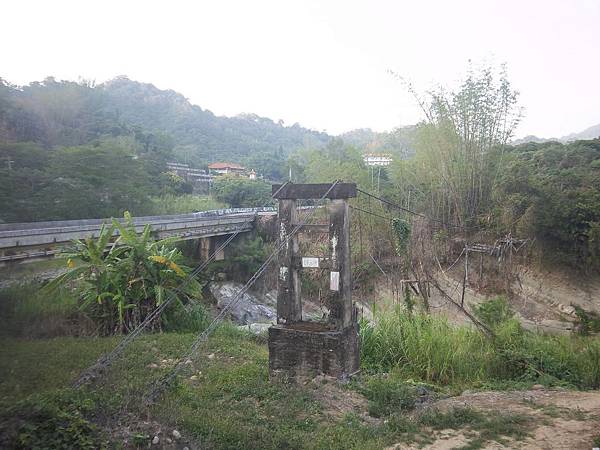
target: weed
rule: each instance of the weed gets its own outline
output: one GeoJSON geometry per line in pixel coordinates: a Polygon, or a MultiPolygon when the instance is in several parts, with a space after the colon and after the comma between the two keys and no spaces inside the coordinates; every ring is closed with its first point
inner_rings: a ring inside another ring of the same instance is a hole
{"type": "Polygon", "coordinates": [[[555,405],[549,404],[538,403],[532,400],[526,399],[522,402],[531,408],[540,411],[547,416],[553,418],[557,418],[562,417],[566,418],[570,420],[574,420],[581,421],[586,420],[587,414],[583,411],[578,408],[572,409],[564,407],[560,407],[555,405]]]}
{"type": "Polygon", "coordinates": [[[579,321],[578,326],[578,332],[582,335],[587,335],[600,332],[600,315],[592,311],[588,311],[584,309],[577,305],[572,304],[575,310],[575,314],[576,314],[579,321]]]}
{"type": "Polygon", "coordinates": [[[497,326],[506,322],[512,318],[514,314],[506,298],[499,296],[482,303],[474,307],[474,311],[475,316],[491,329],[497,328],[497,326]]]}
{"type": "Polygon", "coordinates": [[[7,448],[30,448],[34,449],[51,448],[73,448],[86,449],[107,448],[107,442],[103,439],[96,425],[89,421],[86,416],[93,412],[95,405],[90,399],[69,391],[64,391],[49,395],[35,396],[25,401],[18,403],[1,414],[0,420],[4,442],[0,441],[7,448]]]}
{"type": "Polygon", "coordinates": [[[391,414],[414,409],[417,396],[415,387],[408,385],[396,378],[385,378],[380,376],[369,379],[361,391],[369,401],[369,414],[374,417],[382,417],[391,414]]]}
{"type": "Polygon", "coordinates": [[[471,408],[463,407],[457,407],[445,412],[435,409],[426,410],[419,418],[419,423],[437,430],[450,429],[459,429],[468,426],[474,426],[479,425],[485,421],[483,414],[471,408]]]}
{"type": "Polygon", "coordinates": [[[419,417],[420,424],[437,430],[448,429],[460,429],[465,428],[478,432],[477,436],[464,448],[479,448],[489,441],[495,441],[500,442],[506,437],[510,437],[514,439],[520,440],[526,437],[529,431],[531,419],[524,415],[518,414],[483,413],[467,407],[457,407],[445,412],[437,410],[428,410],[419,417]]]}

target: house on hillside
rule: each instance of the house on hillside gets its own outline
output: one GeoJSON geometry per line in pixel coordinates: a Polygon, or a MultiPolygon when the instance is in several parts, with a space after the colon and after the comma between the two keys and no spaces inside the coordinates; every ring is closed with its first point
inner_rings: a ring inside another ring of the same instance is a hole
{"type": "Polygon", "coordinates": [[[193,168],[186,164],[171,162],[167,162],[167,167],[168,171],[174,173],[193,186],[194,193],[207,193],[210,191],[210,187],[212,183],[213,176],[209,174],[204,170],[193,168]]]}
{"type": "Polygon", "coordinates": [[[217,175],[228,174],[236,174],[240,175],[244,174],[246,169],[242,166],[238,164],[233,163],[221,162],[216,162],[208,165],[209,173],[217,175]]]}

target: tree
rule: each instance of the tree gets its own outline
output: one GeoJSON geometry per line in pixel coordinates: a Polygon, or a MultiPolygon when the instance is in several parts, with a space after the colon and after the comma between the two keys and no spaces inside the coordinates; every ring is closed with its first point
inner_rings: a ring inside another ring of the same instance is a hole
{"type": "MultiPolygon", "coordinates": [[[[479,70],[471,69],[457,91],[449,92],[442,88],[429,92],[422,98],[409,86],[421,105],[427,119],[418,126],[416,141],[416,158],[408,163],[400,162],[397,166],[409,165],[408,170],[401,171],[403,175],[412,174],[409,181],[420,195],[423,204],[433,216],[447,222],[456,222],[462,225],[471,225],[483,213],[488,212],[492,192],[497,182],[497,174],[493,169],[492,150],[504,147],[512,136],[521,116],[521,110],[517,105],[518,93],[512,88],[503,66],[497,73],[489,66],[479,70]]],[[[407,183],[397,176],[397,183],[407,183]]],[[[396,169],[397,174],[402,170],[396,169]]]]}
{"type": "Polygon", "coordinates": [[[141,163],[129,149],[110,143],[100,143],[96,145],[62,148],[53,153],[47,170],[48,182],[37,195],[43,217],[50,219],[100,218],[123,215],[124,211],[141,209],[142,205],[148,202],[148,198],[157,188],[157,183],[153,183],[141,163]]]}
{"type": "Polygon", "coordinates": [[[247,178],[233,175],[235,176],[222,176],[215,179],[212,190],[212,195],[219,201],[228,204],[232,207],[255,207],[262,206],[271,200],[271,185],[261,180],[252,180],[247,178]]]}

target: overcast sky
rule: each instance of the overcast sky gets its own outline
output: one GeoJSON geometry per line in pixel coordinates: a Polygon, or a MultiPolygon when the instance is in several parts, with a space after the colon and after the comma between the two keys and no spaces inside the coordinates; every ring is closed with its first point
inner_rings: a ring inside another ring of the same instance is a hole
{"type": "Polygon", "coordinates": [[[527,113],[516,135],[561,136],[600,122],[600,0],[439,0],[387,1],[311,0],[169,1],[3,0],[0,10],[3,17],[0,29],[0,77],[19,85],[50,76],[72,80],[82,77],[101,82],[120,75],[178,91],[203,108],[223,116],[251,112],[335,134],[362,127],[384,130],[417,122],[422,116],[411,97],[387,72],[394,71],[412,80],[420,90],[438,83],[451,86],[464,74],[469,58],[475,62],[507,63],[511,81],[521,93],[521,103],[527,113]]]}

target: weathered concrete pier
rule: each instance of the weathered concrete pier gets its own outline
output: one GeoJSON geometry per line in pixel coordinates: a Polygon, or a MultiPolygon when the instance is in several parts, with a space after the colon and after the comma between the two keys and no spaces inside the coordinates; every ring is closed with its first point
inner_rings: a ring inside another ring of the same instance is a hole
{"type": "Polygon", "coordinates": [[[327,233],[329,237],[329,254],[327,258],[306,257],[300,256],[298,236],[292,232],[299,225],[297,199],[319,199],[329,190],[331,184],[289,184],[278,192],[279,186],[273,186],[274,197],[279,200],[278,237],[280,243],[287,242],[279,255],[277,313],[277,324],[269,328],[269,366],[271,379],[295,380],[322,374],[344,379],[359,370],[359,346],[357,318],[351,295],[352,279],[350,260],[349,218],[348,199],[356,196],[356,184],[340,183],[326,195],[331,201],[328,210],[329,224],[303,225],[299,232],[327,233]],[[326,322],[311,322],[303,320],[300,281],[301,271],[307,268],[329,270],[329,315],[326,322]]]}

